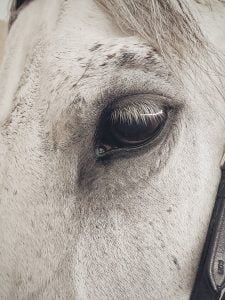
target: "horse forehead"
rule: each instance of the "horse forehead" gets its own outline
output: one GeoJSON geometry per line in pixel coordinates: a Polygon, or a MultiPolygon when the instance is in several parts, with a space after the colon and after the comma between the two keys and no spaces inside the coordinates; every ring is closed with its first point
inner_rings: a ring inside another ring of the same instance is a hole
{"type": "Polygon", "coordinates": [[[113,41],[107,42],[97,42],[88,50],[92,58],[94,68],[99,69],[103,68],[107,66],[111,66],[112,68],[116,65],[118,69],[124,67],[129,68],[140,67],[144,68],[148,65],[150,60],[160,63],[161,59],[156,49],[134,38],[120,38],[122,39],[117,39],[113,41]]]}
{"type": "MultiPolygon", "coordinates": [[[[156,49],[148,44],[142,41],[137,37],[125,37],[121,38],[115,38],[95,41],[87,44],[68,42],[64,44],[63,41],[60,40],[54,45],[55,49],[51,49],[49,52],[55,64],[55,59],[60,64],[66,66],[65,61],[69,61],[74,64],[74,66],[78,65],[84,68],[88,65],[97,68],[105,66],[105,65],[101,63],[106,63],[110,61],[117,61],[122,67],[126,62],[127,66],[132,65],[136,61],[144,58],[146,59],[145,63],[148,64],[150,61],[146,60],[151,58],[160,61],[161,59],[156,49]],[[53,52],[56,55],[52,56],[53,52]]],[[[51,58],[49,61],[51,62],[51,58]]]]}
{"type": "Polygon", "coordinates": [[[50,47],[47,52],[46,65],[44,62],[44,71],[45,77],[54,78],[50,83],[56,88],[62,86],[63,77],[66,77],[67,84],[71,82],[73,86],[77,87],[77,83],[82,79],[89,77],[89,79],[98,77],[107,71],[107,76],[112,75],[117,71],[117,76],[122,69],[145,69],[151,65],[151,67],[158,66],[160,70],[165,70],[166,68],[163,64],[162,59],[155,48],[152,47],[142,41],[137,37],[132,37],[116,38],[96,41],[87,45],[71,40],[65,35],[65,41],[60,39],[57,42],[53,41],[52,48],[50,47]]]}
{"type": "MultiPolygon", "coordinates": [[[[164,79],[169,77],[169,72],[157,50],[138,38],[136,37],[127,37],[123,38],[117,38],[97,41],[91,44],[84,52],[79,50],[75,44],[59,42],[61,47],[56,47],[55,51],[52,49],[48,51],[48,64],[45,65],[46,71],[45,78],[52,78],[45,83],[50,86],[50,89],[44,87],[44,91],[48,90],[53,91],[58,95],[65,91],[65,95],[61,96],[59,102],[55,101],[55,97],[50,96],[47,101],[50,101],[50,108],[54,111],[53,115],[55,119],[57,115],[56,111],[60,112],[63,107],[64,111],[71,103],[79,105],[79,101],[83,102],[83,97],[76,97],[77,100],[74,103],[74,98],[76,94],[85,91],[92,91],[97,94],[109,81],[116,89],[116,78],[121,76],[131,80],[135,72],[143,73],[150,78],[151,76],[156,75],[159,81],[159,77],[164,79]],[[73,97],[67,97],[71,93],[73,97]]],[[[91,97],[93,101],[95,97],[91,97]]]]}

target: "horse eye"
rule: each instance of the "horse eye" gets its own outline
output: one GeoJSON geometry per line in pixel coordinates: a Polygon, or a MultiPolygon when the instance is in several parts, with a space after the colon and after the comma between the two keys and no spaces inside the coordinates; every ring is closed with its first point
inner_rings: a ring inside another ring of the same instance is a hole
{"type": "Polygon", "coordinates": [[[117,152],[121,150],[131,150],[135,148],[139,148],[153,141],[160,133],[164,126],[167,119],[167,108],[150,108],[145,106],[147,105],[137,107],[130,105],[112,110],[104,116],[104,120],[101,125],[102,131],[98,142],[96,148],[96,153],[98,157],[103,157],[114,152],[117,152]]]}

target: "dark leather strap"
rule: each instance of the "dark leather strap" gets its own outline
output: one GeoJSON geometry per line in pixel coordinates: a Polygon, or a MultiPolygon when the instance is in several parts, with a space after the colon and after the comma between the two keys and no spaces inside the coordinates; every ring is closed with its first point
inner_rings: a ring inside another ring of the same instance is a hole
{"type": "Polygon", "coordinates": [[[216,198],[216,200],[211,219],[209,226],[207,235],[200,262],[199,267],[190,300],[225,300],[225,293],[222,297],[223,292],[225,288],[225,164],[223,164],[221,168],[221,178],[216,198]]]}

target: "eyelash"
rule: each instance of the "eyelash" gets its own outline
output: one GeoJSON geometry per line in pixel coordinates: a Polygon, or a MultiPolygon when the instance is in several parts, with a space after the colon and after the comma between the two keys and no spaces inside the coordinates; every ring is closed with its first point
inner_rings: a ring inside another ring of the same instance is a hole
{"type": "Polygon", "coordinates": [[[114,110],[112,114],[111,115],[111,121],[114,122],[119,121],[124,122],[128,122],[126,123],[131,124],[134,122],[138,125],[142,123],[146,123],[146,115],[151,115],[157,119],[161,119],[160,114],[156,113],[153,108],[148,105],[144,104],[140,104],[142,105],[132,106],[134,107],[130,106],[127,108],[120,109],[114,110]]]}

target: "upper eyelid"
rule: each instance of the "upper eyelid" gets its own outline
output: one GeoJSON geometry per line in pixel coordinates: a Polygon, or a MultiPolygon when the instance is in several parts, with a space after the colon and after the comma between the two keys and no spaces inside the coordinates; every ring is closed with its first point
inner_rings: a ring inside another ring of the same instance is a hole
{"type": "Polygon", "coordinates": [[[136,109],[137,113],[140,109],[140,112],[144,110],[149,113],[152,111],[161,109],[164,107],[175,107],[180,106],[180,103],[177,103],[170,97],[164,94],[148,92],[139,93],[129,94],[128,94],[121,97],[112,97],[107,104],[103,111],[122,110],[127,107],[130,102],[130,106],[136,109]]]}

